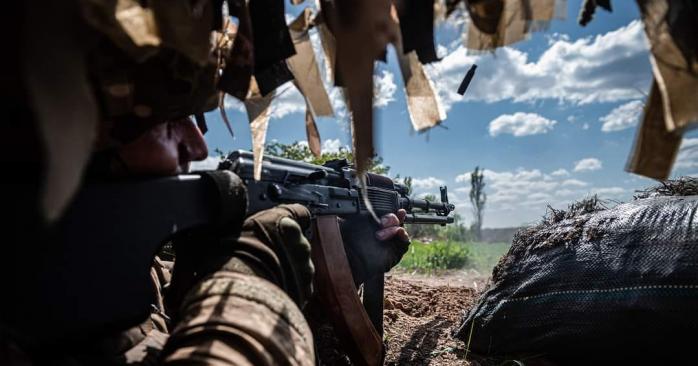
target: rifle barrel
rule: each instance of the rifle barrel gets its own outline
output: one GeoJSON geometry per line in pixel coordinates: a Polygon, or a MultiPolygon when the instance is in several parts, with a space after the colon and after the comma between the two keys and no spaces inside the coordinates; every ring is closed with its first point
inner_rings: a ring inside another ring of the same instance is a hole
{"type": "Polygon", "coordinates": [[[425,215],[415,214],[408,214],[405,219],[405,223],[412,224],[440,224],[442,225],[452,223],[454,222],[454,218],[449,216],[425,215]]]}
{"type": "Polygon", "coordinates": [[[454,210],[453,204],[446,202],[437,202],[429,201],[422,199],[411,198],[405,197],[400,198],[400,206],[405,209],[409,211],[416,208],[421,210],[425,212],[435,212],[446,215],[447,214],[454,210]]]}

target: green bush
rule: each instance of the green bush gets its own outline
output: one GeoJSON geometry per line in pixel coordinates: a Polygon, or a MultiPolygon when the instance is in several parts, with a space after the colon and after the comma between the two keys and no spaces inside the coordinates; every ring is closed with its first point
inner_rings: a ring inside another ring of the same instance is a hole
{"type": "Polygon", "coordinates": [[[414,240],[412,244],[398,266],[402,269],[432,272],[437,270],[454,269],[463,268],[468,262],[470,252],[466,246],[460,243],[438,241],[427,244],[414,240]]]}

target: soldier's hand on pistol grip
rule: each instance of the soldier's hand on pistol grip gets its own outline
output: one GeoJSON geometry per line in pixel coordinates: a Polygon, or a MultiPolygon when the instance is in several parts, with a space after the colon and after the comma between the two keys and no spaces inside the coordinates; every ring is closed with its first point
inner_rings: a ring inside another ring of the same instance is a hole
{"type": "Polygon", "coordinates": [[[408,249],[410,242],[409,236],[403,225],[407,212],[401,208],[396,214],[387,214],[381,217],[380,226],[368,215],[341,221],[341,230],[354,280],[357,285],[373,277],[387,272],[399,262],[408,249]]]}

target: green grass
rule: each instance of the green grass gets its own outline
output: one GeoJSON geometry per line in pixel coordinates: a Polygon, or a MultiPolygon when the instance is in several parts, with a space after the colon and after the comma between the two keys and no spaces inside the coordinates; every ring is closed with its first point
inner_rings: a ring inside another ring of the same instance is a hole
{"type": "Polygon", "coordinates": [[[425,272],[431,272],[452,269],[474,269],[482,273],[489,273],[502,255],[509,249],[509,243],[467,243],[447,241],[434,241],[430,243],[425,243],[418,241],[414,241],[397,267],[410,271],[425,272]]]}
{"type": "Polygon", "coordinates": [[[464,268],[469,269],[474,269],[484,274],[489,274],[502,256],[507,252],[510,247],[510,243],[466,243],[465,245],[471,253],[469,264],[464,268]]]}
{"type": "Polygon", "coordinates": [[[425,271],[429,272],[439,270],[461,268],[465,266],[470,255],[469,251],[465,246],[460,243],[437,241],[427,244],[417,241],[413,241],[408,251],[402,259],[398,266],[404,269],[409,270],[425,271]]]}

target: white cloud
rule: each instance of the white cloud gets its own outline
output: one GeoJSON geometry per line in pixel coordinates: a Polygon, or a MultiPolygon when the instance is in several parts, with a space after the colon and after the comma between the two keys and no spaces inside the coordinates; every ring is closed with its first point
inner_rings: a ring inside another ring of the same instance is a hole
{"type": "Polygon", "coordinates": [[[471,188],[469,187],[459,187],[450,191],[454,191],[460,193],[467,194],[469,193],[471,188]]]}
{"type": "Polygon", "coordinates": [[[601,130],[604,132],[609,132],[620,131],[636,125],[642,112],[644,103],[640,100],[634,100],[614,108],[610,113],[605,116],[601,117],[599,121],[603,123],[601,130]]]}
{"type": "Polygon", "coordinates": [[[602,168],[602,163],[599,159],[593,158],[586,158],[576,162],[573,170],[576,172],[591,171],[598,170],[602,168]]]}
{"type": "Polygon", "coordinates": [[[585,182],[580,180],[574,179],[567,179],[561,183],[561,186],[566,187],[584,187],[589,185],[585,182]]]}
{"type": "Polygon", "coordinates": [[[416,189],[431,189],[446,185],[443,180],[432,177],[428,177],[426,178],[413,178],[412,182],[412,186],[416,189]]]}
{"type": "Polygon", "coordinates": [[[545,37],[549,46],[552,45],[561,40],[564,41],[569,41],[570,39],[569,35],[555,32],[557,33],[554,33],[545,35],[545,37]]]}
{"type": "Polygon", "coordinates": [[[556,170],[551,173],[550,174],[550,175],[558,177],[563,177],[568,176],[571,174],[565,169],[561,169],[563,168],[556,170]]]}
{"type": "Polygon", "coordinates": [[[591,194],[595,194],[599,196],[601,199],[620,196],[626,193],[626,189],[619,187],[603,187],[601,188],[595,188],[590,191],[591,194]]]}
{"type": "Polygon", "coordinates": [[[517,137],[548,133],[558,121],[547,119],[535,113],[528,113],[518,112],[512,115],[509,114],[501,115],[490,122],[489,127],[489,134],[492,136],[496,136],[500,134],[511,134],[517,137]]]}
{"type": "MultiPolygon", "coordinates": [[[[515,226],[537,222],[545,213],[548,205],[564,210],[571,203],[594,194],[598,195],[602,199],[610,199],[623,200],[630,198],[631,190],[617,186],[597,186],[589,182],[570,178],[564,174],[544,174],[538,169],[528,169],[520,168],[513,171],[496,171],[488,170],[484,171],[487,199],[484,220],[485,227],[494,227],[515,226]]],[[[457,185],[451,190],[467,198],[469,191],[469,172],[456,176],[457,185]]],[[[457,203],[456,208],[459,213],[467,214],[470,208],[460,207],[457,203]]]]}
{"type": "MultiPolygon", "coordinates": [[[[533,221],[544,213],[545,207],[552,199],[552,195],[559,186],[559,181],[546,181],[547,176],[537,169],[526,170],[521,168],[515,171],[500,171],[484,170],[485,188],[487,195],[487,202],[485,212],[485,226],[516,226],[526,222],[533,221]]],[[[465,186],[455,187],[455,191],[464,195],[469,194],[469,188],[465,185],[469,184],[470,173],[468,172],[457,176],[455,180],[465,186]]],[[[468,209],[463,208],[456,204],[457,211],[462,214],[468,214],[468,209]]]]}
{"type": "Polygon", "coordinates": [[[555,191],[555,195],[557,196],[564,197],[576,195],[580,194],[578,190],[564,189],[560,189],[555,191]]]}
{"type": "MultiPolygon", "coordinates": [[[[341,148],[349,150],[351,148],[347,145],[343,145],[339,139],[328,139],[323,141],[322,142],[321,149],[322,153],[335,153],[339,152],[341,148]]],[[[305,140],[301,140],[297,142],[300,145],[308,147],[308,142],[305,140]]]]}
{"type": "Polygon", "coordinates": [[[383,70],[381,75],[373,75],[374,83],[374,98],[373,103],[375,107],[385,107],[391,102],[395,100],[394,95],[397,87],[394,81],[394,74],[386,70],[383,70]]]}
{"type": "Polygon", "coordinates": [[[683,138],[681,145],[676,161],[674,165],[674,169],[689,169],[698,168],[698,138],[683,138]]]}
{"type": "Polygon", "coordinates": [[[322,144],[322,152],[325,153],[337,153],[342,147],[348,149],[347,145],[342,145],[339,139],[327,139],[329,140],[324,140],[322,144]]]}
{"type": "Polygon", "coordinates": [[[214,157],[208,156],[205,160],[199,161],[192,161],[190,165],[190,171],[207,170],[216,170],[221,160],[219,157],[214,157]]]}
{"type": "Polygon", "coordinates": [[[544,175],[537,169],[529,170],[521,169],[512,172],[508,171],[500,172],[489,170],[483,172],[485,178],[486,190],[489,193],[489,202],[509,202],[518,201],[535,193],[550,191],[556,188],[560,184],[557,182],[544,181],[544,175]]]}
{"type": "Polygon", "coordinates": [[[436,48],[437,57],[442,58],[446,56],[447,55],[449,51],[447,47],[443,45],[439,44],[438,44],[436,48]]]}
{"type": "Polygon", "coordinates": [[[466,172],[455,177],[455,181],[459,183],[467,183],[469,184],[471,180],[471,172],[466,172]]]}
{"type": "Polygon", "coordinates": [[[613,102],[639,98],[638,90],[647,88],[652,77],[647,55],[648,48],[641,22],[637,20],[616,30],[604,34],[571,41],[564,37],[556,37],[537,60],[529,60],[529,53],[508,47],[497,50],[494,54],[468,55],[465,48],[461,46],[445,57],[442,61],[427,68],[438,90],[445,108],[461,101],[477,101],[494,102],[511,99],[516,102],[531,102],[543,99],[549,99],[578,104],[598,102],[613,102]],[[456,93],[458,86],[469,67],[477,63],[478,68],[469,89],[463,97],[456,93]]]}

